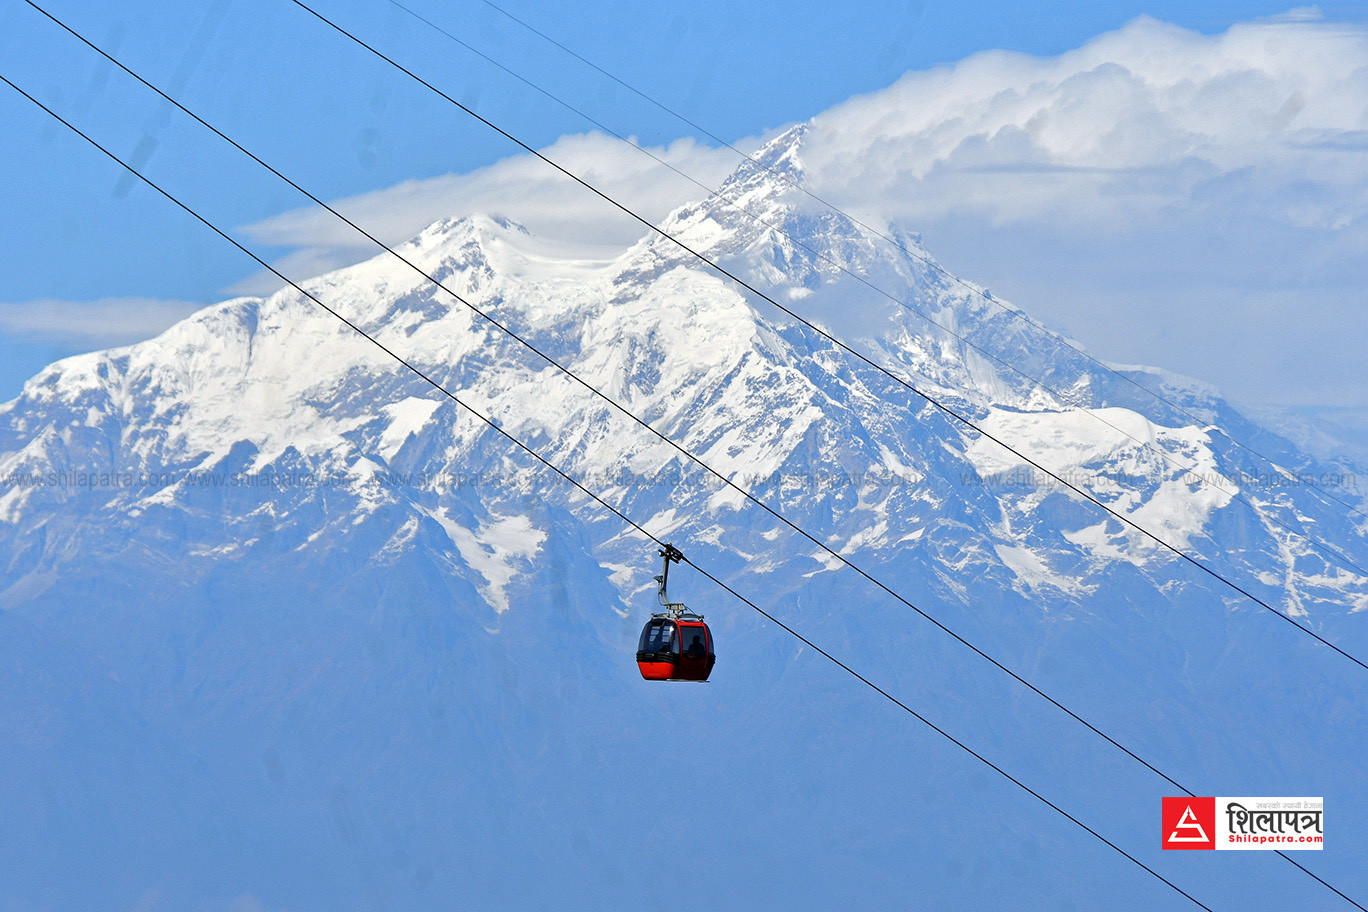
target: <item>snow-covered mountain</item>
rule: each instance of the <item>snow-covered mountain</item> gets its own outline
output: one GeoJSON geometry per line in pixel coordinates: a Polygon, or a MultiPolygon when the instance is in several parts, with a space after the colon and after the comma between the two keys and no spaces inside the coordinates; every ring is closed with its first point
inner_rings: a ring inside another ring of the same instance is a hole
{"type": "MultiPolygon", "coordinates": [[[[0,893],[8,908],[497,908],[863,907],[892,902],[967,908],[1156,908],[1182,899],[686,569],[671,576],[672,592],[706,613],[718,639],[718,667],[707,688],[645,684],[632,665],[635,636],[653,604],[654,546],[295,290],[215,305],[145,343],[54,363],[0,410],[0,763],[0,854],[15,861],[0,893]]],[[[1201,794],[1325,795],[1330,843],[1311,865],[1351,895],[1368,896],[1368,877],[1350,854],[1368,844],[1364,699],[1368,673],[1041,475],[1017,457],[654,234],[609,262],[577,259],[500,218],[437,222],[398,250],[404,257],[689,452],[1201,794]]],[[[1144,368],[1106,369],[1000,302],[939,270],[915,236],[893,229],[889,240],[802,195],[802,126],[778,138],[711,198],[673,212],[664,229],[999,438],[1361,658],[1368,649],[1368,519],[1353,477],[1250,422],[1203,384],[1144,368]]],[[[633,519],[1200,897],[1332,909],[1331,894],[1266,852],[1222,868],[1158,850],[1158,797],[1176,790],[1042,702],[397,259],[387,255],[304,283],[304,288],[633,519]]]]}

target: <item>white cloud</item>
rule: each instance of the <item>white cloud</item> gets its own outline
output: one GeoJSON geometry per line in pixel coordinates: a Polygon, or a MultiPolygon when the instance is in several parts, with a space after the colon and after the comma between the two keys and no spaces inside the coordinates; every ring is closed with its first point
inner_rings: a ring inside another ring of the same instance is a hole
{"type": "MultiPolygon", "coordinates": [[[[534,157],[522,154],[466,174],[403,182],[393,187],[337,201],[329,204],[388,245],[403,242],[436,220],[480,213],[502,216],[525,225],[537,235],[595,246],[627,247],[646,232],[637,222],[534,157]]],[[[648,219],[659,220],[680,204],[706,196],[708,191],[617,139],[593,133],[563,137],[544,151],[547,156],[648,219]]],[[[244,229],[255,242],[299,248],[274,266],[296,280],[374,256],[379,249],[335,216],[318,207],[308,207],[276,216],[244,229]]],[[[649,148],[651,154],[708,187],[717,186],[736,165],[737,156],[729,150],[718,151],[688,140],[679,140],[664,148],[649,148]]],[[[263,272],[233,287],[234,293],[264,293],[282,285],[276,277],[263,272]]]]}
{"type": "Polygon", "coordinates": [[[909,74],[888,89],[846,102],[816,117],[805,159],[822,191],[895,218],[917,220],[973,210],[994,223],[1063,218],[1092,228],[1116,226],[1119,214],[1155,220],[1170,208],[1212,204],[1252,206],[1295,227],[1331,227],[1362,215],[1368,182],[1362,159],[1368,116],[1368,32],[1299,19],[1239,25],[1219,36],[1204,36],[1143,17],[1058,58],[1036,58],[1000,52],[980,53],[952,67],[909,74]],[[1307,181],[1350,194],[1308,192],[1307,181]],[[1232,174],[1246,178],[1229,186],[1232,174]]]}
{"type": "Polygon", "coordinates": [[[203,303],[143,298],[107,298],[94,301],[78,301],[47,299],[10,303],[0,302],[0,333],[21,340],[42,340],[97,349],[129,344],[154,336],[203,307],[203,303]]]}
{"type": "Polygon", "coordinates": [[[1368,405],[1368,390],[1345,379],[1361,376],[1361,344],[1368,335],[1368,314],[1360,305],[1368,271],[1368,30],[1320,21],[1315,10],[1299,10],[1275,19],[1239,25],[1210,37],[1145,18],[1056,57],[1038,58],[1000,52],[978,54],[950,67],[908,74],[888,89],[846,101],[815,118],[804,157],[818,194],[870,219],[896,221],[923,233],[927,245],[948,267],[1068,330],[1106,358],[1153,363],[1212,381],[1239,400],[1275,404],[1368,405]]]}

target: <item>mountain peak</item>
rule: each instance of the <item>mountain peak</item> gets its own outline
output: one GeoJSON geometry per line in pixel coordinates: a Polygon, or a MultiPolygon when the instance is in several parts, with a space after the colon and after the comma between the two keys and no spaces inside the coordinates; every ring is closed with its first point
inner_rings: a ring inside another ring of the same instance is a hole
{"type": "Polygon", "coordinates": [[[723,191],[730,185],[751,184],[756,180],[776,182],[780,185],[795,186],[804,183],[806,176],[800,153],[809,128],[808,123],[799,123],[780,133],[744,162],[723,185],[723,191]]]}
{"type": "MultiPolygon", "coordinates": [[[[746,157],[729,177],[708,198],[685,205],[672,212],[662,224],[662,229],[693,249],[715,259],[730,260],[744,250],[752,254],[790,247],[792,238],[813,233],[808,217],[812,203],[802,188],[806,178],[801,153],[809,125],[803,123],[790,127],[770,140],[753,155],[746,157]]],[[[839,224],[826,218],[816,231],[827,240],[834,237],[857,238],[861,233],[849,219],[837,217],[839,224]]],[[[764,272],[775,273],[774,263],[764,272]]],[[[655,239],[652,244],[659,247],[663,239],[655,239]]]]}

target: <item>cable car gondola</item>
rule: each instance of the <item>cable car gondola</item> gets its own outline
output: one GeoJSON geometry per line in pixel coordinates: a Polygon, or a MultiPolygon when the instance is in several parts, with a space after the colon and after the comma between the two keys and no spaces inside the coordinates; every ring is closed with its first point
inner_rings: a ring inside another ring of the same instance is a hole
{"type": "Polygon", "coordinates": [[[715,655],[711,634],[701,615],[691,611],[683,604],[669,602],[666,592],[669,563],[683,560],[683,554],[670,543],[658,552],[664,560],[663,573],[655,578],[658,584],[658,601],[665,611],[653,614],[641,632],[636,659],[642,677],[647,680],[693,681],[706,682],[715,663],[715,655]]]}

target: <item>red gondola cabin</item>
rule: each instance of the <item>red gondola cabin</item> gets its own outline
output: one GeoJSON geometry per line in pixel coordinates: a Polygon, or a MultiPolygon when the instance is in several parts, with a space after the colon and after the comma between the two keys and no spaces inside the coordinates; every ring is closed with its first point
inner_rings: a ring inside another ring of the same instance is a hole
{"type": "Polygon", "coordinates": [[[682,553],[670,543],[658,552],[663,557],[663,572],[655,578],[658,585],[658,601],[665,611],[653,614],[643,629],[636,656],[641,675],[645,680],[706,682],[715,663],[715,656],[712,636],[701,615],[691,611],[682,603],[669,602],[666,587],[670,563],[684,560],[682,553]]]}
{"type": "Polygon", "coordinates": [[[637,651],[637,662],[643,678],[649,680],[706,681],[715,663],[715,657],[711,634],[706,624],[700,619],[653,617],[643,628],[637,651]]]}

